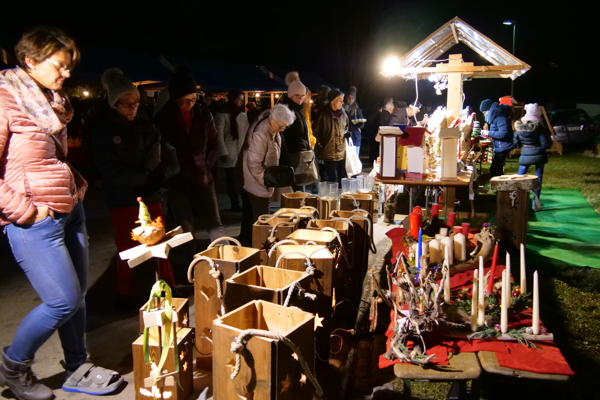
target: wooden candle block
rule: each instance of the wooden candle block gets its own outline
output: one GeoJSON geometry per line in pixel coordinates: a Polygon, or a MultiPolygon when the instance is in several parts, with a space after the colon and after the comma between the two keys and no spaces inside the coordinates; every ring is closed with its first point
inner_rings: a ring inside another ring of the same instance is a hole
{"type": "MultiPolygon", "coordinates": [[[[187,298],[172,298],[172,305],[174,312],[173,322],[174,322],[177,329],[190,327],[189,314],[189,303],[187,298]]],[[[140,335],[143,330],[145,326],[144,321],[144,312],[146,312],[148,303],[146,302],[139,310],[140,335]]],[[[155,300],[159,300],[159,309],[164,309],[164,298],[158,298],[155,300]]],[[[152,335],[156,335],[156,327],[150,328],[152,335]]]]}
{"type": "Polygon", "coordinates": [[[293,193],[282,193],[280,203],[282,208],[299,208],[304,206],[317,207],[318,196],[309,193],[301,192],[297,192],[293,193]]]}
{"type": "MultiPolygon", "coordinates": [[[[283,305],[288,295],[289,288],[298,284],[304,289],[309,289],[311,277],[304,272],[266,266],[255,266],[244,272],[226,281],[225,310],[229,312],[253,300],[262,300],[281,305],[283,305]]],[[[303,301],[293,292],[289,305],[293,305],[302,308],[303,301]]]]}
{"type": "Polygon", "coordinates": [[[370,218],[373,213],[375,205],[372,193],[353,193],[351,194],[342,194],[340,197],[340,203],[339,210],[348,211],[352,211],[356,209],[360,209],[364,210],[368,212],[370,218]]]}
{"type": "MultiPolygon", "coordinates": [[[[210,340],[212,336],[212,320],[220,315],[223,300],[217,296],[219,288],[215,279],[211,274],[212,268],[208,262],[200,262],[195,265],[194,272],[194,294],[196,310],[203,310],[195,313],[196,348],[199,352],[196,363],[197,367],[208,370],[212,369],[212,346],[210,340]]],[[[242,272],[254,266],[261,264],[261,255],[259,249],[228,245],[218,245],[197,254],[196,256],[205,256],[212,260],[221,274],[220,280],[222,292],[224,291],[223,282],[237,272],[242,272]]]]}
{"type": "Polygon", "coordinates": [[[298,220],[295,216],[287,216],[277,217],[265,215],[260,218],[253,224],[252,231],[252,248],[269,250],[273,243],[284,239],[296,229],[298,220]]]}
{"type": "MultiPolygon", "coordinates": [[[[177,330],[177,346],[178,354],[174,354],[174,347],[171,343],[166,361],[162,369],[161,374],[166,374],[175,372],[175,359],[179,359],[179,371],[177,375],[173,375],[166,378],[156,386],[163,392],[161,396],[157,399],[186,400],[193,394],[193,329],[187,328],[182,328],[177,330]],[[177,376],[179,379],[180,385],[177,385],[177,376]]],[[[149,351],[152,364],[146,364],[144,359],[143,344],[143,336],[141,336],[133,342],[132,346],[134,375],[135,400],[145,400],[152,399],[152,388],[151,386],[153,379],[149,379],[154,368],[158,365],[160,358],[160,350],[157,336],[150,334],[149,339],[149,351]]]]}
{"type": "Polygon", "coordinates": [[[268,331],[285,337],[295,345],[308,364],[311,371],[314,371],[314,335],[315,323],[313,314],[263,301],[253,301],[215,320],[213,325],[214,333],[213,386],[215,400],[249,399],[258,400],[281,400],[285,399],[304,400],[312,400],[314,389],[291,349],[280,340],[258,336],[250,338],[241,352],[241,367],[239,373],[234,379],[230,379],[235,363],[235,355],[230,351],[232,342],[243,330],[252,329],[268,331]]]}

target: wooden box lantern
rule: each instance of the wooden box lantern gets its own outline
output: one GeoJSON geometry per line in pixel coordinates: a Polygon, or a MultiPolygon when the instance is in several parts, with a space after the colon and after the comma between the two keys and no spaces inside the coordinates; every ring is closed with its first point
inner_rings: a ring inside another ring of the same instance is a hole
{"type": "Polygon", "coordinates": [[[189,399],[193,392],[193,330],[189,328],[176,329],[177,339],[177,355],[174,349],[173,342],[171,342],[166,360],[161,372],[156,370],[160,360],[160,350],[158,338],[151,333],[149,335],[149,349],[151,364],[145,364],[143,346],[143,335],[134,341],[132,345],[132,350],[134,366],[134,378],[135,400],[148,400],[153,398],[153,390],[157,399],[184,400],[189,399]],[[158,374],[168,376],[157,381],[153,388],[154,377],[158,374]],[[179,373],[175,369],[175,359],[179,360],[179,373]],[[176,382],[179,377],[179,384],[176,382]]]}
{"type": "Polygon", "coordinates": [[[309,193],[301,192],[296,192],[294,193],[282,193],[280,203],[282,208],[299,208],[307,206],[317,208],[318,196],[309,193]]]}
{"type": "Polygon", "coordinates": [[[398,127],[393,127],[381,126],[379,128],[378,135],[380,139],[380,170],[378,175],[380,179],[397,179],[401,174],[404,149],[400,148],[398,140],[403,133],[398,127]]]}
{"type": "Polygon", "coordinates": [[[457,128],[440,128],[439,137],[441,144],[441,168],[439,180],[447,180],[454,181],[458,180],[457,175],[458,147],[458,142],[461,137],[461,131],[457,128]]]}
{"type": "Polygon", "coordinates": [[[241,272],[261,263],[261,255],[258,249],[242,247],[237,240],[231,239],[238,245],[222,245],[212,246],[222,238],[214,242],[205,250],[195,255],[189,269],[193,268],[195,309],[203,311],[195,313],[196,348],[199,352],[196,361],[197,368],[208,370],[212,369],[212,346],[210,341],[212,337],[212,321],[220,315],[222,310],[224,290],[223,284],[224,280],[229,279],[233,274],[241,272]]]}
{"type": "MultiPolygon", "coordinates": [[[[214,351],[213,378],[214,400],[248,399],[259,400],[312,400],[314,388],[307,376],[314,378],[314,339],[315,319],[312,314],[300,310],[262,301],[252,301],[214,321],[214,351]],[[239,356],[230,351],[233,342],[238,343],[239,356]],[[304,370],[299,360],[306,360],[308,371],[304,370]],[[288,340],[296,347],[295,352],[287,345],[288,340]],[[240,356],[239,370],[234,369],[240,356]],[[243,333],[243,341],[239,335],[243,333]]],[[[316,395],[323,395],[319,387],[316,395]]]]}
{"type": "MultiPolygon", "coordinates": [[[[190,328],[189,313],[189,303],[187,298],[172,298],[172,305],[174,313],[173,316],[173,321],[175,324],[176,329],[185,328],[190,328]]],[[[145,326],[150,326],[144,323],[144,313],[146,312],[148,303],[146,302],[139,310],[139,314],[140,332],[142,332],[145,326]]],[[[161,297],[159,298],[155,298],[154,301],[158,301],[157,308],[151,309],[151,312],[155,310],[163,310],[165,298],[161,297]]],[[[157,335],[157,327],[154,326],[149,327],[151,335],[157,335]]]]}
{"type": "Polygon", "coordinates": [[[347,221],[337,220],[331,221],[333,220],[320,219],[309,221],[306,229],[317,230],[321,230],[322,228],[329,227],[334,229],[341,235],[342,239],[346,241],[349,233],[349,225],[347,221]]]}
{"type": "Polygon", "coordinates": [[[267,251],[271,248],[273,244],[285,238],[295,230],[297,229],[299,218],[296,214],[291,214],[289,215],[283,215],[278,217],[273,215],[261,215],[252,227],[252,247],[258,249],[263,249],[267,251]]]}
{"type": "Polygon", "coordinates": [[[339,210],[347,211],[362,210],[366,211],[370,216],[374,213],[375,204],[374,197],[372,193],[353,193],[351,194],[342,194],[340,197],[340,203],[339,210]]]}
{"type": "Polygon", "coordinates": [[[262,300],[285,306],[293,305],[305,309],[302,306],[303,300],[297,296],[298,288],[307,289],[309,288],[311,277],[304,272],[266,266],[255,266],[246,271],[227,280],[226,283],[227,289],[225,295],[225,311],[229,312],[253,300],[262,300]],[[292,290],[292,294],[288,299],[289,304],[285,304],[290,290],[292,290]]]}
{"type": "Polygon", "coordinates": [[[317,202],[317,207],[319,218],[323,219],[327,219],[331,212],[338,209],[338,198],[330,196],[320,197],[317,202]]]}
{"type": "Polygon", "coordinates": [[[426,157],[425,154],[424,141],[426,129],[421,127],[406,127],[404,130],[404,135],[399,138],[399,144],[406,147],[406,157],[407,161],[405,177],[407,179],[426,179],[425,162],[426,157]]]}
{"type": "Polygon", "coordinates": [[[306,208],[281,208],[276,212],[273,215],[277,217],[285,217],[296,216],[298,219],[297,228],[301,229],[305,228],[309,220],[318,218],[318,211],[310,206],[306,206],[306,208]]]}

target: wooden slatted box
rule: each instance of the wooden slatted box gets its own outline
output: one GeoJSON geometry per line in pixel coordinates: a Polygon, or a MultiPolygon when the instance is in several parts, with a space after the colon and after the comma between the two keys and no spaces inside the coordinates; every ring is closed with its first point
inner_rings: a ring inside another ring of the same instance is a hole
{"type": "Polygon", "coordinates": [[[316,195],[304,192],[297,192],[293,193],[282,193],[280,203],[282,208],[299,208],[303,206],[317,207],[318,197],[316,195]]]}

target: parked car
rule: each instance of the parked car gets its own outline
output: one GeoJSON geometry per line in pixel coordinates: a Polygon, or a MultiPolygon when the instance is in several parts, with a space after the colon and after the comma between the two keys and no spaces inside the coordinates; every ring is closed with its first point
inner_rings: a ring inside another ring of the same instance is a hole
{"type": "Polygon", "coordinates": [[[588,144],[596,142],[596,132],[591,119],[585,111],[581,109],[563,109],[563,110],[548,111],[550,122],[554,129],[559,142],[570,144],[588,144]]]}

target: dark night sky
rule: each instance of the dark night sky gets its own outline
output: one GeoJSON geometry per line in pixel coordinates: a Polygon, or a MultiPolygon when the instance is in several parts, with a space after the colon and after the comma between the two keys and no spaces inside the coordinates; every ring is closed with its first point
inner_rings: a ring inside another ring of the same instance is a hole
{"type": "MultiPolygon", "coordinates": [[[[579,1],[561,2],[559,7],[551,7],[551,2],[529,1],[514,2],[489,0],[480,2],[455,0],[445,2],[429,1],[354,0],[342,1],[254,1],[235,2],[224,0],[202,1],[166,0],[88,2],[63,0],[33,11],[23,11],[24,2],[3,3],[0,35],[20,35],[25,28],[42,23],[57,25],[74,35],[78,44],[85,50],[85,46],[115,47],[152,53],[180,53],[208,59],[313,71],[343,88],[353,84],[359,88],[359,100],[370,101],[387,96],[413,101],[416,95],[414,81],[382,78],[378,73],[383,59],[390,54],[402,55],[456,15],[509,51],[512,47],[512,27],[501,25],[504,19],[517,19],[516,56],[532,66],[531,70],[515,81],[515,97],[526,102],[600,103],[599,93],[600,85],[594,75],[600,68],[598,22],[589,2],[579,1]]],[[[466,102],[510,94],[509,80],[484,79],[465,83],[466,102]]],[[[429,81],[419,83],[420,102],[445,103],[445,96],[436,96],[429,81]]],[[[465,60],[481,64],[481,58],[465,46],[457,45],[448,53],[462,53],[465,60]]]]}

